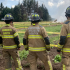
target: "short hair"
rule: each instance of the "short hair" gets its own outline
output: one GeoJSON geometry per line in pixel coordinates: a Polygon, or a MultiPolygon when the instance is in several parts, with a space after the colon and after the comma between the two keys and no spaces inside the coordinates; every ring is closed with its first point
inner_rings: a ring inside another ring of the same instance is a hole
{"type": "Polygon", "coordinates": [[[12,21],[14,20],[5,20],[5,23],[8,24],[12,21]]]}

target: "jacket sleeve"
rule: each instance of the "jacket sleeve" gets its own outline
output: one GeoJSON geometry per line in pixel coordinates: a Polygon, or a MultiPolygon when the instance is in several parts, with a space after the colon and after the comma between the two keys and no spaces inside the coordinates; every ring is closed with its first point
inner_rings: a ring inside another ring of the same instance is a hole
{"type": "Polygon", "coordinates": [[[46,31],[44,27],[42,27],[42,35],[46,44],[46,48],[50,48],[50,43],[49,38],[46,31]]]}
{"type": "Polygon", "coordinates": [[[18,48],[21,47],[18,34],[16,29],[14,27],[14,32],[13,30],[14,36],[14,40],[17,45],[18,48]]]}
{"type": "Polygon", "coordinates": [[[27,29],[24,35],[23,40],[24,48],[27,49],[28,49],[28,29],[27,29]]]}
{"type": "Polygon", "coordinates": [[[56,46],[58,47],[57,51],[59,52],[63,47],[65,43],[67,35],[67,30],[65,24],[63,24],[60,34],[60,40],[58,45],[56,46]]]}

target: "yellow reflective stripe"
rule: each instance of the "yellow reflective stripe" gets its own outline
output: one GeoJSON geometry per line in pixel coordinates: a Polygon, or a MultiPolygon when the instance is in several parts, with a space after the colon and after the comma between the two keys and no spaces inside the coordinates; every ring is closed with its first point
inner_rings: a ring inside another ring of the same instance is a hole
{"type": "Polygon", "coordinates": [[[32,51],[43,51],[47,49],[44,47],[40,47],[36,48],[32,47],[29,47],[29,50],[32,51]]]}
{"type": "Polygon", "coordinates": [[[70,52],[70,48],[64,48],[63,47],[62,52],[70,52]]]}
{"type": "Polygon", "coordinates": [[[70,33],[66,36],[69,37],[70,37],[70,33]]]}
{"type": "Polygon", "coordinates": [[[2,29],[2,31],[12,31],[12,29],[2,29]]]}
{"type": "Polygon", "coordinates": [[[6,24],[6,26],[10,26],[10,24],[6,24]]]}
{"type": "Polygon", "coordinates": [[[10,69],[4,69],[7,70],[12,70],[12,68],[8,68],[10,69]]]}
{"type": "Polygon", "coordinates": [[[24,45],[24,48],[27,48],[28,46],[29,45],[24,45]]]}
{"type": "Polygon", "coordinates": [[[66,67],[63,63],[63,70],[66,70],[66,67]]]}
{"type": "Polygon", "coordinates": [[[17,60],[18,66],[20,68],[16,68],[16,70],[22,70],[21,62],[19,58],[15,59],[17,60]]]}
{"type": "Polygon", "coordinates": [[[18,36],[18,35],[17,31],[14,35],[14,37],[18,36]]]}
{"type": "Polygon", "coordinates": [[[34,22],[33,25],[34,26],[35,26],[34,22]]]}
{"type": "Polygon", "coordinates": [[[29,35],[28,38],[31,39],[40,39],[38,38],[42,39],[44,38],[40,35],[29,35]]]}
{"type": "Polygon", "coordinates": [[[8,46],[4,46],[3,44],[3,48],[6,49],[12,49],[17,47],[17,45],[8,46]]]}
{"type": "Polygon", "coordinates": [[[57,46],[58,48],[62,48],[64,46],[59,44],[57,46]]]}
{"type": "Polygon", "coordinates": [[[53,70],[51,62],[52,61],[48,61],[48,62],[50,69],[51,70],[53,70]]]}
{"type": "Polygon", "coordinates": [[[2,38],[14,38],[14,36],[12,35],[2,35],[2,38]]]}
{"type": "Polygon", "coordinates": [[[22,70],[20,68],[16,68],[16,70],[22,70]]]}

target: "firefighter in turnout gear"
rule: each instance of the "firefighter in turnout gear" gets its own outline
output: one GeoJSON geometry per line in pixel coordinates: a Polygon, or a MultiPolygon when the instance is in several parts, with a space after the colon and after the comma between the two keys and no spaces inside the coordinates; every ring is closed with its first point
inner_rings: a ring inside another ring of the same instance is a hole
{"type": "Polygon", "coordinates": [[[46,50],[49,51],[50,51],[50,42],[47,34],[45,28],[39,25],[40,18],[38,14],[33,14],[31,18],[31,21],[32,25],[28,27],[26,31],[23,39],[23,43],[25,48],[25,50],[29,50],[28,60],[30,64],[30,70],[37,70],[37,63],[36,65],[37,61],[37,57],[38,58],[44,63],[45,69],[46,70],[52,70],[52,67],[50,61],[48,61],[48,57],[46,56],[49,54],[46,54],[46,50]]]}
{"type": "Polygon", "coordinates": [[[60,36],[60,40],[58,46],[57,52],[60,52],[58,53],[62,52],[62,70],[70,70],[70,5],[66,10],[65,15],[67,18],[67,19],[63,24],[63,25],[61,29],[60,36]]]}
{"type": "Polygon", "coordinates": [[[0,29],[0,44],[3,48],[3,55],[5,62],[5,70],[12,70],[11,65],[11,56],[13,58],[15,65],[15,70],[22,70],[22,68],[20,60],[18,55],[18,51],[16,51],[20,49],[20,44],[18,34],[16,30],[16,28],[12,27],[11,24],[13,24],[13,19],[14,19],[12,15],[10,14],[6,14],[4,17],[4,19],[1,19],[5,21],[6,25],[0,29]]]}

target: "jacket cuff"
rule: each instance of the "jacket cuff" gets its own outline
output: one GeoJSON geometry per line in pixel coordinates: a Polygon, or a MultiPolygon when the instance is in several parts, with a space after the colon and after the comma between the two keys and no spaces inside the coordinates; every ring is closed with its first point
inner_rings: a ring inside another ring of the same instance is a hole
{"type": "Polygon", "coordinates": [[[24,48],[28,48],[28,45],[24,45],[24,48]]]}
{"type": "Polygon", "coordinates": [[[21,44],[17,45],[20,47],[21,47],[21,44]]]}
{"type": "Polygon", "coordinates": [[[50,45],[46,45],[46,48],[50,48],[50,45]]]}
{"type": "Polygon", "coordinates": [[[57,47],[59,48],[61,48],[65,45],[62,45],[58,44],[57,47]]]}

